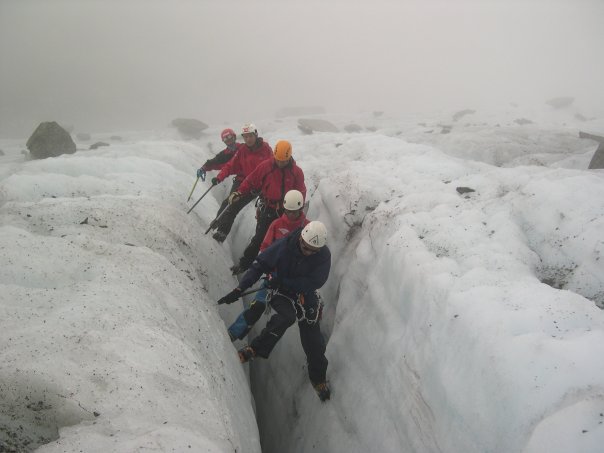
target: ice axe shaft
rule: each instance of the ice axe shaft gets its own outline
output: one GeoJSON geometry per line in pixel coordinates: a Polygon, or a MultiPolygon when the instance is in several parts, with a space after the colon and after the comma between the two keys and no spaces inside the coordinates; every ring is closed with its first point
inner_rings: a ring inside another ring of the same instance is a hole
{"type": "Polygon", "coordinates": [[[213,185],[209,187],[204,193],[194,204],[187,212],[188,215],[195,207],[206,195],[214,186],[215,185],[213,185]]]}
{"type": "Polygon", "coordinates": [[[198,177],[197,177],[192,188],[188,197],[187,202],[190,201],[190,200],[198,182],[200,178],[198,177]]]}
{"type": "Polygon", "coordinates": [[[250,290],[243,293],[239,296],[241,297],[255,293],[256,293],[265,288],[261,287],[259,288],[250,290]]]}
{"type": "Polygon", "coordinates": [[[205,232],[205,234],[208,234],[211,230],[215,228],[219,221],[225,213],[226,211],[230,209],[231,205],[227,205],[222,211],[215,219],[211,221],[209,226],[208,228],[205,232]]]}
{"type": "MultiPolygon", "coordinates": [[[[258,287],[260,288],[250,290],[243,293],[239,295],[238,299],[243,297],[244,296],[259,292],[261,290],[265,288],[261,287],[258,287]]],[[[220,305],[222,304],[218,304],[216,305],[220,305]]]]}

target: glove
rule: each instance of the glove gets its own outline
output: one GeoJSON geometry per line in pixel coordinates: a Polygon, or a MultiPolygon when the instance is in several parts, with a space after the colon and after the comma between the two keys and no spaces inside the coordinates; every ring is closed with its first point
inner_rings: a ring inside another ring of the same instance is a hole
{"type": "Polygon", "coordinates": [[[216,185],[220,183],[221,181],[216,177],[212,178],[211,181],[212,185],[216,185]]]}
{"type": "Polygon", "coordinates": [[[241,193],[240,193],[236,191],[230,194],[228,199],[229,205],[230,205],[238,201],[241,197],[241,193]]]}
{"type": "Polygon", "coordinates": [[[235,302],[241,297],[242,291],[241,289],[237,288],[235,288],[235,289],[217,301],[218,306],[219,305],[224,304],[230,304],[235,302]]]}
{"type": "Polygon", "coordinates": [[[267,281],[267,288],[272,289],[277,289],[281,286],[282,282],[281,278],[280,278],[275,274],[271,274],[268,280],[267,281]]]}
{"type": "Polygon", "coordinates": [[[197,177],[201,179],[203,181],[205,181],[206,177],[206,170],[202,167],[197,170],[197,177]]]}

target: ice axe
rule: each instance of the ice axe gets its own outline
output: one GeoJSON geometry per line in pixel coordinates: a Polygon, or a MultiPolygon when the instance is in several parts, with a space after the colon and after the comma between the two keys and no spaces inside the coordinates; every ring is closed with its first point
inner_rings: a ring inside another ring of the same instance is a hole
{"type": "Polygon", "coordinates": [[[190,201],[190,200],[198,182],[200,178],[198,177],[197,177],[192,188],[187,200],[187,202],[190,201]]]}
{"type": "MultiPolygon", "coordinates": [[[[259,292],[260,291],[265,288],[261,287],[260,287],[256,289],[249,290],[240,294],[238,298],[238,299],[243,297],[244,296],[259,292]]],[[[216,304],[219,305],[223,305],[221,304],[216,304]]],[[[230,301],[229,303],[231,303],[230,301]]]]}
{"type": "Polygon", "coordinates": [[[215,219],[211,221],[209,226],[207,230],[206,229],[205,234],[208,234],[211,230],[215,228],[219,221],[225,213],[226,211],[230,209],[231,205],[229,205],[224,209],[220,213],[215,219]]]}
{"type": "Polygon", "coordinates": [[[187,212],[188,215],[195,207],[209,192],[214,186],[215,185],[213,185],[209,187],[203,194],[192,206],[187,212]]]}

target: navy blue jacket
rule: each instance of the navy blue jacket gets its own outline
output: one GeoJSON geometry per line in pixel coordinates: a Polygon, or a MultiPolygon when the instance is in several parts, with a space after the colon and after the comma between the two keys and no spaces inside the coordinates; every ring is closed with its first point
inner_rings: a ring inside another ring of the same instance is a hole
{"type": "Polygon", "coordinates": [[[263,274],[276,273],[282,281],[279,291],[292,296],[299,294],[309,295],[324,285],[328,278],[331,265],[331,253],[327,246],[322,247],[318,252],[308,256],[303,255],[299,246],[299,237],[303,228],[299,228],[287,236],[276,241],[258,255],[249,269],[243,276],[238,287],[244,291],[255,283],[263,274]]]}

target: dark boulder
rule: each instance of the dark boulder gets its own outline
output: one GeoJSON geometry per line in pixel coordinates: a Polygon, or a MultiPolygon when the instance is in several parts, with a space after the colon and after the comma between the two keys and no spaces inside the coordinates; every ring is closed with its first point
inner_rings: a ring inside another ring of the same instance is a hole
{"type": "Polygon", "coordinates": [[[362,131],[362,127],[360,125],[352,123],[349,124],[344,126],[344,130],[347,132],[352,133],[360,132],[362,131]]]}
{"type": "Polygon", "coordinates": [[[172,121],[172,126],[176,128],[183,137],[188,139],[192,138],[194,139],[198,139],[201,137],[202,131],[208,128],[208,125],[199,120],[195,119],[185,118],[177,118],[172,121]]]}
{"type": "Polygon", "coordinates": [[[327,120],[319,119],[298,119],[298,128],[306,133],[321,132],[338,132],[338,128],[327,120]]]}
{"type": "Polygon", "coordinates": [[[464,116],[475,113],[477,111],[470,109],[465,109],[455,113],[453,116],[453,121],[457,121],[463,117],[464,116]]]}
{"type": "Polygon", "coordinates": [[[600,143],[593,156],[588,167],[588,169],[604,169],[604,142],[600,142],[600,143]]]}
{"type": "Polygon", "coordinates": [[[572,97],[556,97],[546,101],[546,105],[547,104],[556,109],[564,108],[569,106],[574,102],[574,98],[572,97]]]}
{"type": "Polygon", "coordinates": [[[580,131],[579,133],[579,137],[582,138],[590,139],[596,141],[600,143],[604,143],[604,137],[602,136],[592,134],[580,131]]]}
{"type": "Polygon", "coordinates": [[[589,139],[596,141],[599,145],[594,154],[587,169],[604,169],[604,137],[588,133],[583,132],[579,132],[579,137],[589,139]]]}
{"type": "Polygon", "coordinates": [[[36,129],[27,141],[26,145],[29,150],[32,159],[41,159],[58,156],[62,154],[72,154],[76,152],[76,146],[69,133],[56,122],[42,122],[36,129]]]}
{"type": "Polygon", "coordinates": [[[463,194],[475,192],[475,189],[473,189],[469,187],[459,186],[461,187],[456,187],[456,191],[460,194],[463,194]]]}
{"type": "Polygon", "coordinates": [[[99,148],[99,147],[110,146],[108,143],[104,142],[97,142],[91,145],[90,145],[89,149],[93,150],[99,148]]]}

